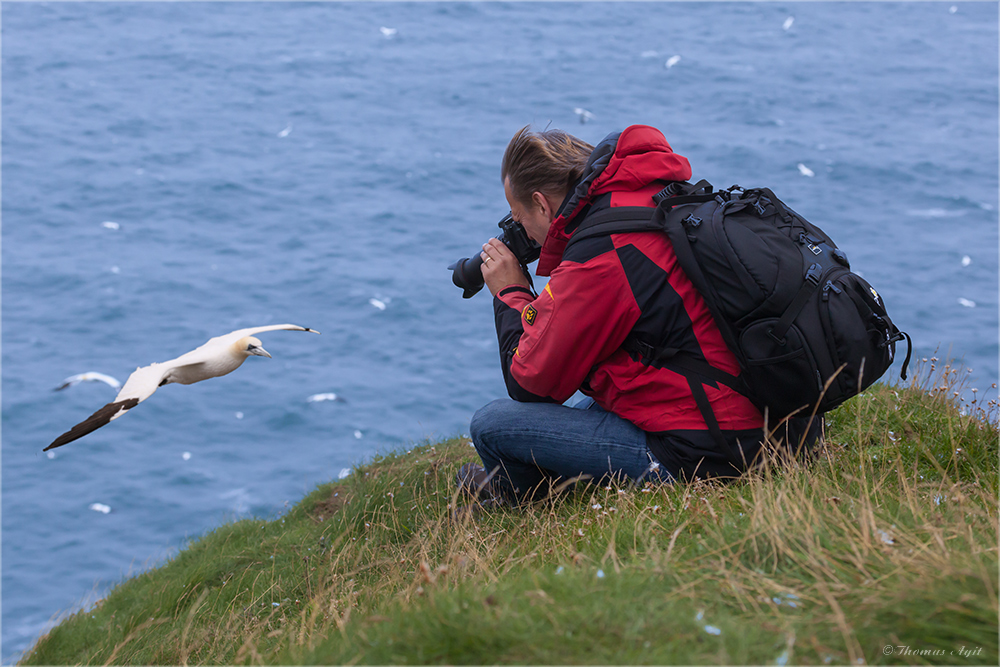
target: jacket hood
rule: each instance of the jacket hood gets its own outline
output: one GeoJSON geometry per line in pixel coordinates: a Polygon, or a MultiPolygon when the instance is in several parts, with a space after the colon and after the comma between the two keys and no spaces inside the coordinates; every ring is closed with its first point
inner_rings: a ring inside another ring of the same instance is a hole
{"type": "Polygon", "coordinates": [[[583,176],[562,206],[551,226],[542,247],[536,275],[548,276],[559,263],[570,237],[565,228],[595,196],[614,191],[634,191],[645,187],[656,181],[685,181],[691,178],[692,172],[688,159],[675,153],[660,131],[650,126],[633,125],[621,132],[610,134],[596,146],[587,163],[583,176]]]}

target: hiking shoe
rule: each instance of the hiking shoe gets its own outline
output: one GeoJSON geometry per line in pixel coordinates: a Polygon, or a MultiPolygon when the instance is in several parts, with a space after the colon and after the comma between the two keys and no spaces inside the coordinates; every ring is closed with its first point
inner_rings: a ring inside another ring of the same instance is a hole
{"type": "Polygon", "coordinates": [[[489,472],[481,465],[471,462],[462,465],[456,475],[456,484],[461,491],[472,498],[479,501],[485,508],[495,507],[507,504],[500,491],[495,479],[496,471],[489,472]]]}

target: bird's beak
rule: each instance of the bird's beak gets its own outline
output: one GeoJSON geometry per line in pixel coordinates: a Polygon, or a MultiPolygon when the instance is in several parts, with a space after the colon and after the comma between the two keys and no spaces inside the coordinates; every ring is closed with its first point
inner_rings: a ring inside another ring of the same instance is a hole
{"type": "Polygon", "coordinates": [[[262,347],[253,345],[249,345],[247,349],[248,353],[252,355],[261,356],[272,358],[270,354],[262,347]]]}

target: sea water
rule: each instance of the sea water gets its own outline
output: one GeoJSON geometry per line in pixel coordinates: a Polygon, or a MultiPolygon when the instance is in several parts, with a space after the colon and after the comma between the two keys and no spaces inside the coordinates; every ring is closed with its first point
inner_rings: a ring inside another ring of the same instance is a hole
{"type": "Polygon", "coordinates": [[[998,173],[997,5],[993,3],[246,3],[7,3],[2,6],[2,658],[13,661],[62,613],[87,606],[128,575],[157,564],[212,527],[243,516],[275,517],[313,488],[375,454],[465,432],[476,407],[504,395],[488,293],[464,301],[445,267],[478,251],[507,210],[498,176],[506,141],[523,125],[563,128],[592,143],[633,123],[654,125],[713,185],[769,186],[798,212],[826,229],[883,296],[896,323],[914,338],[914,358],[961,356],[980,395],[997,379],[998,173]],[[116,395],[110,386],[92,382],[53,392],[66,376],[93,370],[124,380],[137,366],[172,358],[219,334],[243,327],[287,322],[315,328],[323,335],[279,331],[259,336],[274,359],[251,358],[233,375],[190,386],[168,385],[126,417],[47,456],[41,448],[116,395]]]}

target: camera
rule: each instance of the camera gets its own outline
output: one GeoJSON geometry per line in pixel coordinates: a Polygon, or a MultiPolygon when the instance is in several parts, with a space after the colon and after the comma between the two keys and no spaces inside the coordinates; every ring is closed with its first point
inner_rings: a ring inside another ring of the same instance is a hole
{"type": "MultiPolygon", "coordinates": [[[[529,238],[523,226],[514,220],[511,214],[508,214],[497,224],[502,231],[496,238],[511,250],[520,263],[526,275],[530,276],[526,268],[528,264],[538,259],[542,247],[529,238]]],[[[452,278],[455,285],[464,290],[462,298],[470,298],[480,291],[484,285],[484,279],[482,275],[482,261],[481,252],[470,258],[462,258],[448,267],[453,273],[452,278]]]]}

